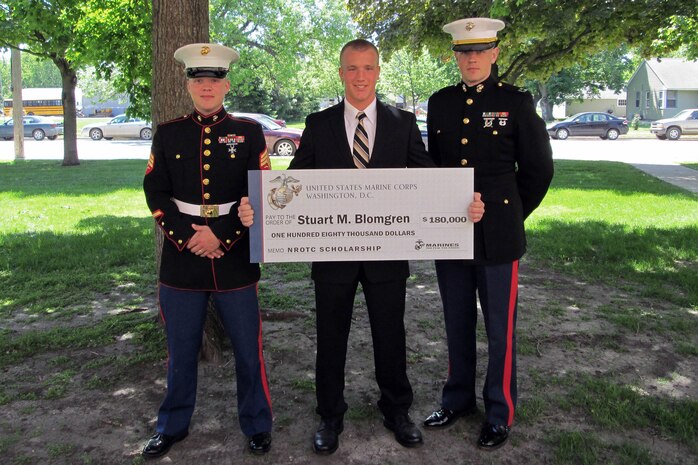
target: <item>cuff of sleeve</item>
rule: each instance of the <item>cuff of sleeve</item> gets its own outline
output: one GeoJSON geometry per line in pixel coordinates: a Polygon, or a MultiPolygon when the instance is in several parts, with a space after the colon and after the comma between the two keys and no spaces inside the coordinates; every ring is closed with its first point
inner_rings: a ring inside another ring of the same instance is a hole
{"type": "Polygon", "coordinates": [[[172,222],[166,221],[164,212],[158,210],[157,212],[153,213],[156,223],[163,232],[165,238],[174,244],[180,252],[183,251],[187,244],[193,234],[192,233],[191,228],[183,227],[172,222]]]}

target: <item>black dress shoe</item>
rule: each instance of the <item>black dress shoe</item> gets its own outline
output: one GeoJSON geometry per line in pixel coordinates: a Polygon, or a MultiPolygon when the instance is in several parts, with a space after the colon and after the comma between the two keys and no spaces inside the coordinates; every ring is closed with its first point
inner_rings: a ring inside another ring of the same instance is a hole
{"type": "Polygon", "coordinates": [[[421,432],[407,414],[399,414],[390,419],[386,417],[383,422],[385,427],[394,432],[396,440],[405,447],[417,447],[422,445],[423,441],[421,432]]]}
{"type": "Polygon", "coordinates": [[[254,435],[248,438],[248,447],[250,451],[255,454],[263,454],[267,453],[270,449],[272,440],[271,432],[263,432],[254,435]]]}
{"type": "Polygon", "coordinates": [[[154,434],[147,442],[142,451],[142,456],[146,458],[156,458],[166,454],[174,444],[182,440],[188,436],[188,432],[174,436],[158,433],[154,434]]]}
{"type": "Polygon", "coordinates": [[[458,418],[476,413],[478,408],[474,407],[459,411],[453,411],[443,407],[435,411],[424,420],[423,425],[429,428],[443,428],[452,425],[458,418]]]}
{"type": "Polygon", "coordinates": [[[504,445],[508,439],[509,427],[502,425],[496,425],[488,423],[484,424],[477,444],[479,448],[486,450],[494,450],[504,445]]]}
{"type": "Polygon", "coordinates": [[[343,418],[322,418],[313,439],[313,448],[316,454],[327,455],[334,453],[337,449],[339,443],[338,439],[343,430],[343,418]]]}

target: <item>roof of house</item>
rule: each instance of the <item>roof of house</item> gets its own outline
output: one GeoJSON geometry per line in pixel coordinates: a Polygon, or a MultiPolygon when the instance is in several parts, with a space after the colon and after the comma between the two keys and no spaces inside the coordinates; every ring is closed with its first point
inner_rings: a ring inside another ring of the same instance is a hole
{"type": "Polygon", "coordinates": [[[647,66],[653,71],[664,85],[666,89],[689,90],[698,90],[698,61],[690,61],[678,58],[655,58],[646,61],[647,66]]]}
{"type": "Polygon", "coordinates": [[[585,99],[598,99],[615,100],[620,98],[624,99],[626,95],[626,91],[624,90],[620,91],[616,91],[608,89],[602,89],[598,91],[598,95],[593,95],[589,90],[585,91],[585,99]]]}

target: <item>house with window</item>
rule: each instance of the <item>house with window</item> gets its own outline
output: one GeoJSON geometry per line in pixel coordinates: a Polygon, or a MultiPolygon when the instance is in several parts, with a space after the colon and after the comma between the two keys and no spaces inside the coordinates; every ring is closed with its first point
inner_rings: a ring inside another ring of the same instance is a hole
{"type": "Polygon", "coordinates": [[[681,110],[691,108],[698,108],[698,61],[692,61],[676,58],[658,58],[643,61],[627,83],[627,117],[631,118],[638,113],[642,119],[655,120],[673,116],[681,110]]]}
{"type": "Polygon", "coordinates": [[[616,92],[612,90],[604,89],[595,94],[589,91],[585,92],[585,97],[580,100],[575,100],[567,102],[565,112],[566,116],[570,116],[582,112],[603,112],[615,115],[621,117],[626,117],[626,95],[625,91],[621,92],[616,92]]]}

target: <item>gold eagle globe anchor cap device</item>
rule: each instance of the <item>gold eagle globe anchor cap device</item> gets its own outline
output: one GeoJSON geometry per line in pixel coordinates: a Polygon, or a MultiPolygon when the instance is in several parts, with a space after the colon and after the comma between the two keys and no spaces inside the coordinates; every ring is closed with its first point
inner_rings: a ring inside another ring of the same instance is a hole
{"type": "Polygon", "coordinates": [[[461,52],[486,50],[496,47],[498,42],[497,33],[505,27],[505,23],[501,20],[488,18],[465,18],[447,24],[443,27],[443,31],[452,35],[452,50],[461,52]]]}
{"type": "Polygon", "coordinates": [[[240,56],[236,50],[219,44],[211,43],[195,43],[183,46],[176,50],[173,57],[179,62],[184,64],[187,78],[207,77],[222,78],[226,78],[230,65],[238,60],[240,56]]]}

